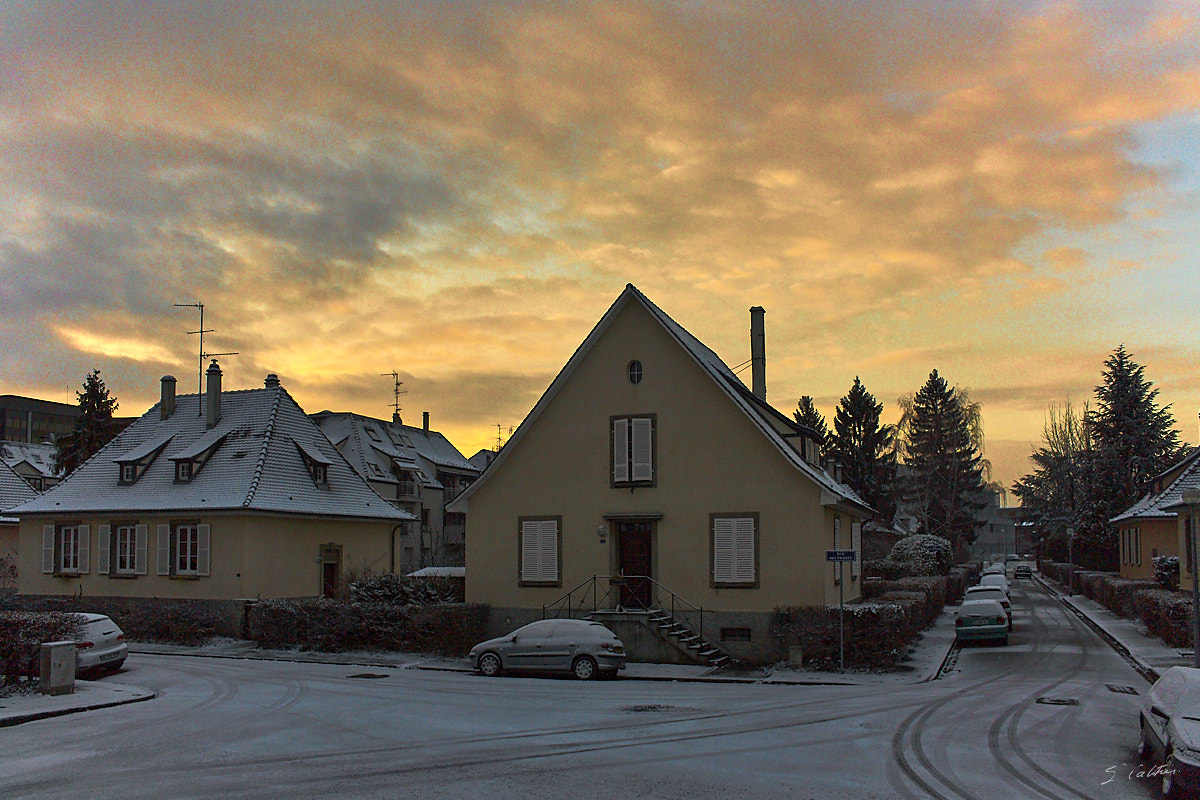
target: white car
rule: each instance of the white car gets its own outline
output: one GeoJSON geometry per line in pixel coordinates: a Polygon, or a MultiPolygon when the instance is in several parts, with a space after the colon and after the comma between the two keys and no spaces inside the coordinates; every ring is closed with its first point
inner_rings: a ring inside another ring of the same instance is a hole
{"type": "Polygon", "coordinates": [[[1008,630],[1012,631],[1012,617],[1011,604],[1008,595],[1000,587],[981,585],[967,588],[965,592],[964,603],[969,601],[987,599],[999,601],[1006,612],[1008,630]]]}
{"type": "Polygon", "coordinates": [[[1006,577],[1002,574],[986,574],[981,577],[979,586],[994,586],[1003,590],[1006,595],[1008,595],[1010,586],[1006,577]]]}
{"type": "Polygon", "coordinates": [[[504,671],[567,672],[582,680],[587,680],[602,676],[613,676],[626,665],[626,655],[622,641],[600,622],[576,619],[546,619],[531,623],[507,635],[482,642],[472,648],[467,658],[481,674],[492,678],[504,671]]]}
{"type": "Polygon", "coordinates": [[[1163,796],[1171,797],[1187,791],[1189,797],[1200,790],[1200,669],[1185,667],[1172,667],[1165,672],[1146,694],[1143,707],[1139,713],[1140,740],[1139,753],[1143,758],[1153,756],[1160,768],[1163,796]]]}
{"type": "Polygon", "coordinates": [[[108,616],[94,613],[83,613],[75,615],[82,618],[81,635],[76,641],[76,674],[90,673],[115,672],[120,669],[127,657],[128,649],[123,631],[108,616]]]}

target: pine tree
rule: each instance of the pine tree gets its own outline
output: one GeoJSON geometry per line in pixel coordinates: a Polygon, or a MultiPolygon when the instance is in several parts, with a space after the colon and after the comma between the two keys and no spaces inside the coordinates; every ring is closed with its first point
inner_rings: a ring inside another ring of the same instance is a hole
{"type": "Polygon", "coordinates": [[[974,539],[976,523],[974,514],[985,505],[981,500],[983,488],[980,454],[973,441],[967,419],[954,392],[934,369],[926,383],[913,398],[912,414],[908,425],[905,464],[906,470],[903,491],[905,501],[912,506],[919,524],[919,532],[939,535],[949,540],[958,552],[974,539]]]}
{"type": "Polygon", "coordinates": [[[112,416],[118,405],[117,401],[111,398],[98,369],[92,371],[85,379],[82,391],[77,391],[79,413],[71,433],[60,437],[57,442],[54,464],[57,472],[64,477],[97,452],[115,436],[117,428],[112,416]]]}
{"type": "Polygon", "coordinates": [[[800,398],[796,409],[793,414],[796,422],[811,429],[818,434],[818,441],[822,457],[826,456],[829,445],[830,437],[826,421],[816,408],[812,396],[805,395],[800,398]]]}
{"type": "Polygon", "coordinates": [[[830,438],[829,452],[843,465],[843,477],[846,483],[880,514],[882,521],[889,524],[895,515],[896,503],[894,492],[896,468],[894,445],[895,430],[892,426],[879,424],[883,407],[863,385],[857,375],[850,390],[841,400],[835,414],[834,431],[830,438]]]}

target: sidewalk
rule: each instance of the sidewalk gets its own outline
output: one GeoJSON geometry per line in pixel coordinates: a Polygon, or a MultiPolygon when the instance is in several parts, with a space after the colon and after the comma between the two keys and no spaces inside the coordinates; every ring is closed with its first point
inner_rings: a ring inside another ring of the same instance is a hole
{"type": "Polygon", "coordinates": [[[1083,595],[1069,595],[1061,585],[1035,574],[1035,579],[1069,608],[1073,610],[1095,629],[1149,681],[1155,680],[1170,666],[1192,666],[1192,652],[1171,647],[1160,640],[1146,634],[1140,621],[1122,617],[1083,595]]]}
{"type": "MultiPolygon", "coordinates": [[[[901,668],[891,672],[848,671],[844,673],[806,670],[779,664],[743,670],[719,670],[705,666],[665,664],[629,663],[620,676],[623,680],[790,685],[904,685],[929,681],[937,676],[954,641],[954,609],[948,609],[918,639],[901,668]]],[[[149,643],[129,643],[130,658],[145,655],[263,660],[334,664],[393,669],[408,669],[473,673],[473,669],[464,659],[442,658],[417,654],[365,652],[325,653],[308,651],[259,649],[253,642],[219,637],[203,647],[149,643]]],[[[0,727],[16,725],[24,722],[151,699],[156,694],[148,689],[106,681],[76,680],[74,694],[51,696],[34,693],[0,698],[0,727]]]]}

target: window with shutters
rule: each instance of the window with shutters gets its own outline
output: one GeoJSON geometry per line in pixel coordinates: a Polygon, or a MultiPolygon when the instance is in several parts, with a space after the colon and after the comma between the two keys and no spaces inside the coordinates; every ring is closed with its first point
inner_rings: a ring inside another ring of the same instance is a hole
{"type": "Polygon", "coordinates": [[[211,525],[192,521],[181,521],[170,524],[159,524],[157,532],[157,574],[174,577],[193,578],[209,576],[210,567],[210,549],[211,525]]]}
{"type": "Polygon", "coordinates": [[[519,586],[543,586],[554,587],[561,586],[560,564],[561,556],[561,517],[523,517],[519,518],[519,586]]]}
{"type": "Polygon", "coordinates": [[[610,417],[611,459],[610,477],[612,487],[656,486],[656,442],[657,428],[655,414],[642,416],[610,417]]]}
{"type": "Polygon", "coordinates": [[[74,522],[43,525],[42,554],[42,573],[65,576],[75,576],[89,571],[89,549],[90,531],[89,526],[74,522]]]}
{"type": "Polygon", "coordinates": [[[855,558],[851,566],[851,571],[852,581],[856,579],[861,575],[862,563],[862,521],[855,521],[851,523],[851,547],[855,552],[855,558]]]}
{"type": "Polygon", "coordinates": [[[712,586],[718,588],[758,588],[758,513],[740,513],[736,514],[714,514],[710,516],[711,540],[710,560],[711,564],[712,586]]]}
{"type": "Polygon", "coordinates": [[[97,531],[97,572],[111,577],[130,578],[147,573],[147,546],[148,526],[133,521],[115,521],[110,524],[99,524],[97,531]]]}

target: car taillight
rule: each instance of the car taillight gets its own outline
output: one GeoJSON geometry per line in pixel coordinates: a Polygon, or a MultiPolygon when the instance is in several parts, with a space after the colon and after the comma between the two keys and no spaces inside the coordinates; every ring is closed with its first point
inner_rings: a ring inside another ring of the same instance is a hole
{"type": "Polygon", "coordinates": [[[77,649],[82,650],[92,648],[94,645],[94,643],[89,641],[82,641],[77,643],[77,649]]]}
{"type": "Polygon", "coordinates": [[[997,617],[995,621],[998,624],[1006,624],[1006,618],[1002,617],[997,617]]]}
{"type": "Polygon", "coordinates": [[[125,635],[126,634],[122,633],[117,636],[117,641],[122,641],[125,639],[125,635]]]}

